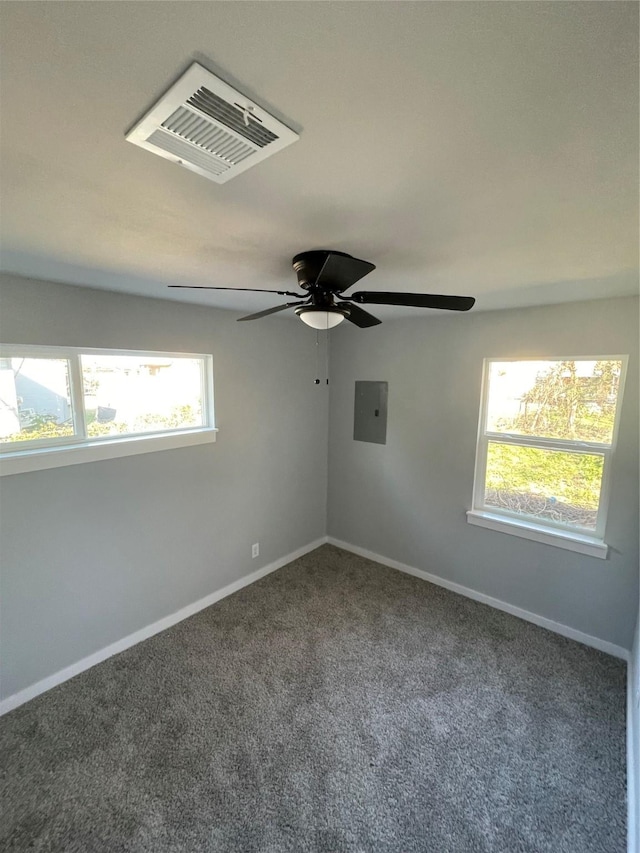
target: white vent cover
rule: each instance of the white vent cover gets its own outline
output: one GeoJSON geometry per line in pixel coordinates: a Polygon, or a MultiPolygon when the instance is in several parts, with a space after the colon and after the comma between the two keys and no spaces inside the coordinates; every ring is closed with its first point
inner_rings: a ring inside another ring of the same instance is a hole
{"type": "Polygon", "coordinates": [[[135,144],[218,183],[223,183],[299,139],[297,134],[230,86],[195,62],[186,72],[127,134],[126,139],[135,144]]]}

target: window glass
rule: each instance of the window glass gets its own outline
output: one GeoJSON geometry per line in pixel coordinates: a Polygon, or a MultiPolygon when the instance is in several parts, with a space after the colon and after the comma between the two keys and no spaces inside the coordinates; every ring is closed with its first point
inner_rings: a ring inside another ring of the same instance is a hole
{"type": "Polygon", "coordinates": [[[10,357],[0,359],[0,442],[32,441],[57,439],[75,434],[70,394],[69,363],[67,359],[10,357]]]}
{"type": "Polygon", "coordinates": [[[202,361],[197,359],[145,355],[127,356],[95,354],[81,356],[86,427],[87,436],[91,438],[183,429],[205,426],[204,417],[202,361]]]}
{"type": "Polygon", "coordinates": [[[473,510],[477,514],[486,511],[492,520],[501,520],[512,525],[517,518],[525,528],[528,521],[557,532],[560,528],[604,543],[610,476],[625,368],[626,356],[594,358],[519,360],[486,359],[476,463],[473,510]]]}
{"type": "Polygon", "coordinates": [[[489,394],[487,420],[487,431],[538,437],[612,444],[616,407],[622,364],[620,360],[585,360],[565,361],[546,361],[492,362],[489,371],[489,394]]]}
{"type": "Polygon", "coordinates": [[[568,452],[488,441],[484,502],[488,507],[576,528],[595,531],[601,490],[604,459],[602,454],[568,452]]]}

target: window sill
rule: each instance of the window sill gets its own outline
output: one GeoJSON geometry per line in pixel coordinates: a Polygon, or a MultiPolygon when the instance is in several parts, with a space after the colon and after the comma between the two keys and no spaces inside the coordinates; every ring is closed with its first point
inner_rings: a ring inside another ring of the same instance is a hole
{"type": "Polygon", "coordinates": [[[215,442],[217,430],[208,428],[159,435],[127,437],[89,442],[73,446],[53,447],[16,451],[5,454],[0,458],[0,476],[5,476],[115,458],[173,449],[207,443],[215,442]]]}
{"type": "Polygon", "coordinates": [[[550,545],[601,559],[607,559],[608,546],[601,540],[589,536],[562,530],[555,530],[530,522],[514,519],[484,511],[472,510],[466,512],[468,523],[550,545]]]}

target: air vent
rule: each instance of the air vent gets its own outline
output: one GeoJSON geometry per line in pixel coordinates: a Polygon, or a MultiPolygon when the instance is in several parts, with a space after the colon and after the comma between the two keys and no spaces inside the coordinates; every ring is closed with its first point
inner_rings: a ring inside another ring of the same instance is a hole
{"type": "Polygon", "coordinates": [[[126,139],[135,144],[218,183],[223,183],[299,139],[298,135],[250,100],[195,62],[188,70],[126,135],[126,139]]]}

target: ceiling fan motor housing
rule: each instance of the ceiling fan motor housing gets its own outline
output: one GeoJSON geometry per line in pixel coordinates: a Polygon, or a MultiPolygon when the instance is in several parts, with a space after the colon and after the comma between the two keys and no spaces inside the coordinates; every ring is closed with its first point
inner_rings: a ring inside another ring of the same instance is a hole
{"type": "MultiPolygon", "coordinates": [[[[334,255],[351,258],[352,256],[346,253],[333,250],[314,250],[298,254],[293,258],[292,263],[293,268],[296,273],[299,286],[306,290],[312,290],[328,257],[334,255]]],[[[319,290],[329,293],[337,293],[342,289],[339,283],[336,283],[334,287],[330,281],[324,283],[319,290]]]]}

